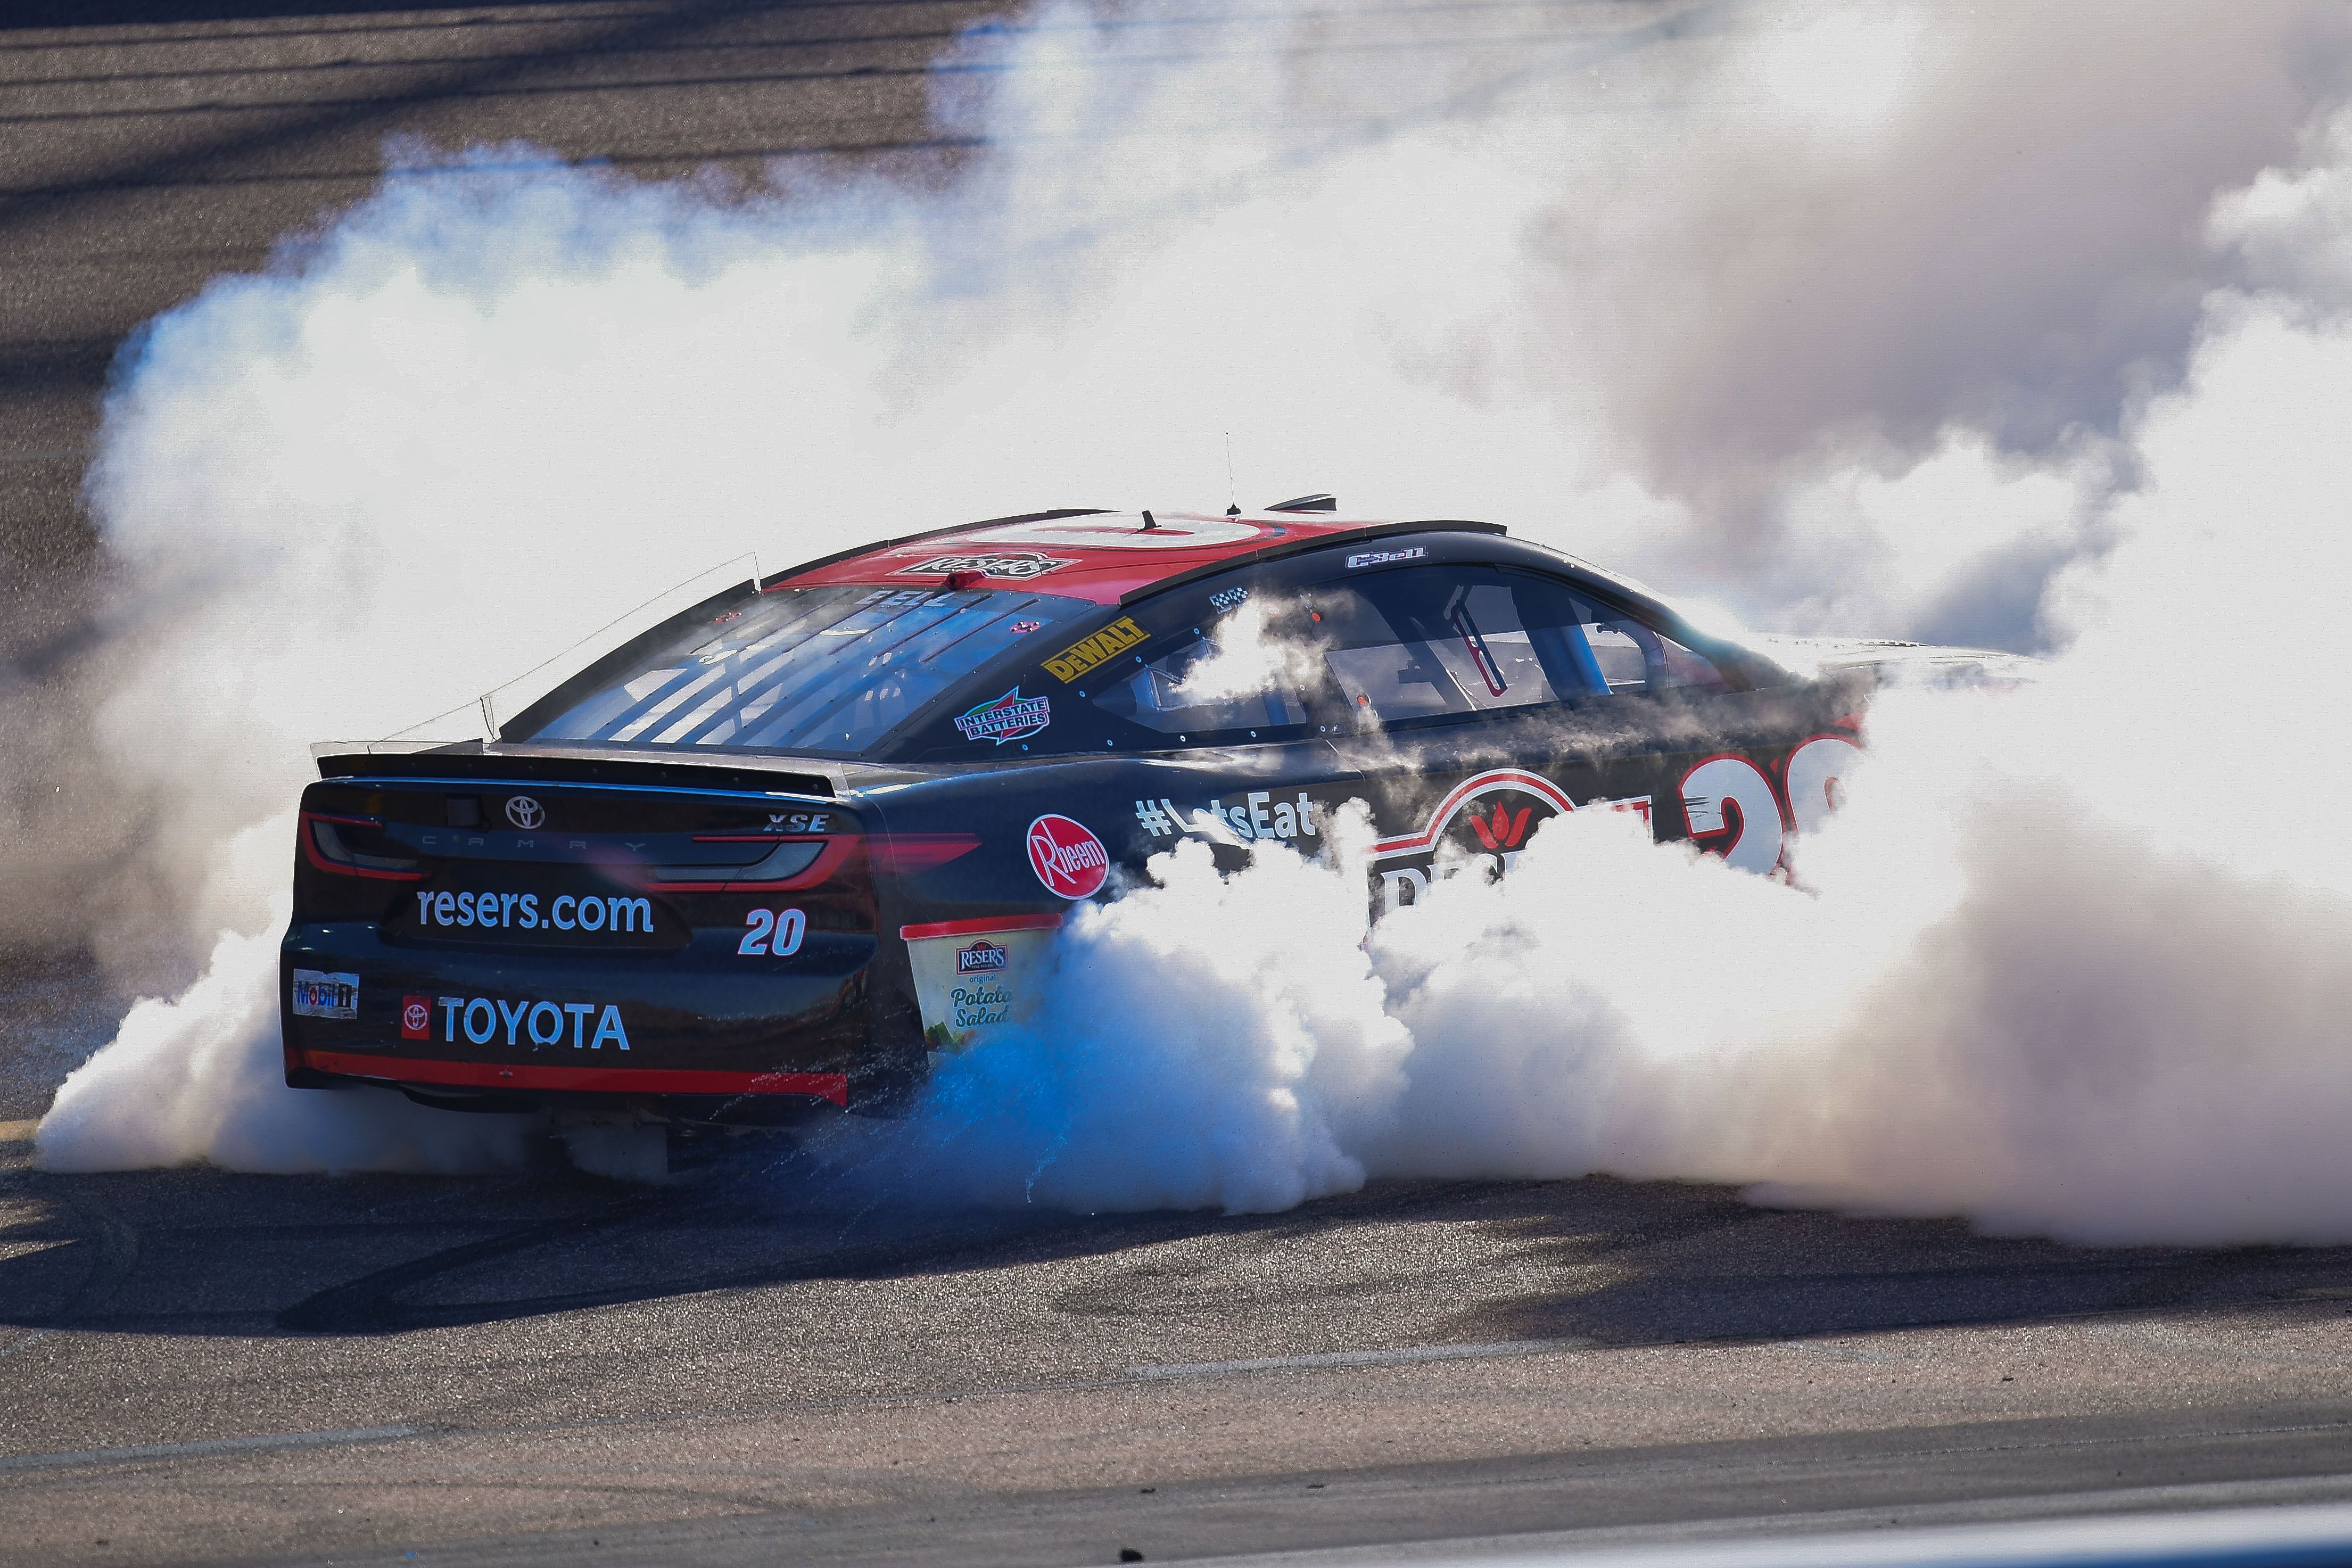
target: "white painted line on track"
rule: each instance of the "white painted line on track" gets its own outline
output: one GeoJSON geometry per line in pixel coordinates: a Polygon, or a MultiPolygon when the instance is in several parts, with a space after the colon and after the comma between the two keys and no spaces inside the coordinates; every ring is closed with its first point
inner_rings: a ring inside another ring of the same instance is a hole
{"type": "Polygon", "coordinates": [[[103,1449],[0,1457],[0,1473],[16,1472],[168,1458],[196,1458],[226,1454],[330,1447],[394,1440],[425,1435],[433,1429],[403,1424],[363,1428],[270,1435],[147,1445],[103,1449]]]}
{"type": "MultiPolygon", "coordinates": [[[[2208,1510],[2000,1521],[1964,1525],[1879,1526],[1890,1509],[1852,1510],[1874,1522],[1831,1533],[1800,1532],[1788,1516],[1758,1516],[1669,1525],[1337,1548],[1192,1559],[1196,1568],[2338,1568],[2352,1552],[2352,1507],[2339,1502],[2285,1507],[2240,1506],[2208,1510]]],[[[2063,1505],[2085,1502],[2102,1493],[2030,1500],[2063,1505]]],[[[1986,1500],[1964,1506],[1976,1508],[2025,1500],[1986,1500]]]]}
{"type": "Polygon", "coordinates": [[[1204,1363],[1131,1366],[1127,1369],[1128,1376],[1139,1379],[1173,1379],[1223,1376],[1258,1372],[1409,1364],[1421,1363],[1516,1357],[1588,1348],[1597,1342],[1586,1338],[1569,1338],[1342,1352],[1204,1363]]]}

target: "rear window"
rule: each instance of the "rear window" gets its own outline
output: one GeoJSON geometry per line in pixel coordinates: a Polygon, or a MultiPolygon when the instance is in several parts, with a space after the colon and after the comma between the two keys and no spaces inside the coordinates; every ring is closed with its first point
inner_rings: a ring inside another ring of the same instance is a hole
{"type": "Polygon", "coordinates": [[[1045,627],[1094,609],[1086,600],[1007,590],[896,589],[845,585],[772,591],[713,618],[704,611],[673,624],[675,633],[626,675],[613,679],[523,739],[617,745],[862,752],[870,749],[936,695],[1045,627]]]}

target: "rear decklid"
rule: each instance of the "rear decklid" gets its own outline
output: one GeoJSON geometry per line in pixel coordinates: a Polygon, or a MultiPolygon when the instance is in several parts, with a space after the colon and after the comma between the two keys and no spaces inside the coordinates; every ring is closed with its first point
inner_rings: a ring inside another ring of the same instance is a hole
{"type": "Polygon", "coordinates": [[[867,1037],[863,975],[877,949],[866,825],[814,774],[805,792],[705,784],[501,776],[514,759],[477,752],[474,766],[397,773],[345,773],[310,785],[301,800],[292,921],[284,949],[288,1069],[415,1085],[690,1095],[798,1093],[842,1100],[867,1037]]]}

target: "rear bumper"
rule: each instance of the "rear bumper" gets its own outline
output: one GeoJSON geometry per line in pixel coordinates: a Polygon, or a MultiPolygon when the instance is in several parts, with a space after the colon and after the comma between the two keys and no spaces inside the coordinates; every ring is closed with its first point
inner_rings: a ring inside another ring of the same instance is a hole
{"type": "Polygon", "coordinates": [[[866,1110],[894,1105],[920,1073],[920,1039],[895,1047],[877,1041],[869,972],[882,942],[875,933],[814,932],[789,963],[752,964],[738,955],[733,932],[698,933],[686,949],[591,955],[442,949],[386,942],[372,923],[298,922],[281,946],[280,1006],[287,1082],[297,1087],[385,1086],[439,1105],[486,1110],[587,1103],[682,1121],[761,1121],[802,1107],[866,1110]]]}

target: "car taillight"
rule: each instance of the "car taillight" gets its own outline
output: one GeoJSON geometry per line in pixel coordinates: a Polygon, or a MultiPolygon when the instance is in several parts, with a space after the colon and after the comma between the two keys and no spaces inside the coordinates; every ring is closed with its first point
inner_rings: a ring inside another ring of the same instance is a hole
{"type": "MultiPolygon", "coordinates": [[[[763,857],[744,865],[727,867],[701,864],[655,865],[646,887],[652,891],[762,892],[800,890],[824,883],[861,847],[874,868],[905,874],[930,869],[978,848],[979,837],[966,834],[844,835],[826,837],[782,840],[763,857]]],[[[698,836],[697,842],[772,842],[763,836],[755,840],[736,839],[733,836],[698,836]]]]}
{"type": "Polygon", "coordinates": [[[761,836],[754,841],[726,836],[697,836],[697,842],[774,844],[768,853],[744,864],[673,864],[651,866],[645,887],[651,891],[701,892],[756,892],[792,891],[814,887],[829,879],[860,846],[860,835],[846,834],[820,838],[772,840],[761,836]]]}
{"type": "Polygon", "coordinates": [[[378,831],[382,825],[370,819],[331,817],[303,812],[300,824],[301,845],[310,865],[320,870],[338,875],[404,881],[421,880],[425,875],[418,859],[365,852],[348,844],[341,828],[378,831]]]}
{"type": "Polygon", "coordinates": [[[927,871],[978,848],[982,840],[975,835],[941,833],[882,835],[870,837],[866,841],[869,857],[876,868],[904,874],[927,871]]]}
{"type": "Polygon", "coordinates": [[[656,865],[651,868],[655,886],[663,889],[687,883],[696,887],[751,884],[764,889],[796,880],[811,870],[824,855],[830,844],[844,840],[807,839],[777,842],[768,855],[745,865],[729,867],[706,864],[656,865]]]}

